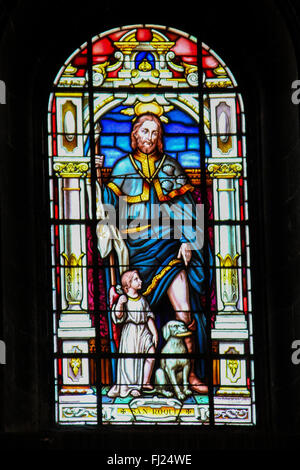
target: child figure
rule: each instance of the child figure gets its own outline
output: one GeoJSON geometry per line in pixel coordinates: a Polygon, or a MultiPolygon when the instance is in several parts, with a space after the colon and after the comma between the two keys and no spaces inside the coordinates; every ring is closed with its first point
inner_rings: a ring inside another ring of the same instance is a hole
{"type": "MultiPolygon", "coordinates": [[[[158,342],[158,335],[154,320],[154,315],[151,311],[148,303],[144,297],[137,292],[141,289],[142,283],[137,270],[133,270],[124,272],[121,278],[122,287],[125,294],[121,295],[112,308],[112,317],[114,324],[123,323],[119,347],[119,353],[135,354],[144,353],[154,353],[158,342]]],[[[124,397],[130,394],[135,397],[141,396],[141,390],[152,390],[153,388],[150,382],[155,359],[153,358],[119,358],[117,366],[117,377],[116,384],[109,391],[107,395],[110,397],[124,397]]]]}

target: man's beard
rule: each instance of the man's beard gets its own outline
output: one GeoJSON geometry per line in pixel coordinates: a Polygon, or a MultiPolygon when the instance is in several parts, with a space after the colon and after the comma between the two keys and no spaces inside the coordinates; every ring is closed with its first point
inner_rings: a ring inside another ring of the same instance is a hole
{"type": "Polygon", "coordinates": [[[153,153],[157,147],[157,142],[147,145],[143,143],[139,137],[137,139],[137,148],[143,153],[148,155],[149,154],[153,153]]]}

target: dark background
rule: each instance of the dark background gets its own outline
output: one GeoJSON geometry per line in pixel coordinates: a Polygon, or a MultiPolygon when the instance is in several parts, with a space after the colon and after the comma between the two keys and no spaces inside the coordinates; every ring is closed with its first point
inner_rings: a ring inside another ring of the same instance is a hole
{"type": "Polygon", "coordinates": [[[291,343],[300,337],[300,166],[299,107],[291,102],[292,82],[299,79],[300,41],[300,0],[225,2],[212,1],[162,2],[85,1],[81,3],[52,1],[0,1],[0,79],[6,82],[6,105],[0,105],[0,249],[1,280],[0,293],[0,339],[5,340],[7,351],[6,365],[0,365],[0,449],[38,449],[45,450],[68,449],[96,450],[104,455],[114,449],[132,454],[144,451],[184,452],[225,451],[282,450],[288,452],[296,450],[300,436],[300,365],[293,365],[291,343]],[[46,170],[44,166],[46,149],[45,138],[47,102],[52,83],[60,67],[73,51],[90,37],[115,27],[138,23],[168,25],[202,38],[229,66],[241,88],[245,104],[249,166],[249,184],[254,302],[255,354],[257,404],[257,427],[220,426],[215,429],[203,427],[146,430],[118,428],[98,430],[54,428],[52,414],[52,347],[49,288],[48,211],[46,170]]]}

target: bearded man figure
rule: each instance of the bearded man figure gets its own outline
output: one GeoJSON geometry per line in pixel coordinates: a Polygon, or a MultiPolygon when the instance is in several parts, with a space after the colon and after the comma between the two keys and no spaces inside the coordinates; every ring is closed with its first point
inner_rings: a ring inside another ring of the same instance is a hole
{"type": "MultiPolygon", "coordinates": [[[[163,153],[163,129],[161,121],[155,114],[146,113],[139,116],[134,123],[131,134],[132,153],[118,160],[114,166],[108,184],[101,184],[102,203],[114,205],[120,213],[119,220],[127,222],[118,227],[128,248],[130,269],[137,269],[143,282],[143,293],[155,314],[159,331],[165,322],[175,318],[184,322],[193,334],[185,337],[185,342],[188,353],[204,353],[206,348],[206,327],[205,316],[201,307],[200,297],[204,290],[204,259],[199,236],[195,236],[195,226],[199,229],[197,221],[197,208],[192,195],[193,188],[180,164],[172,157],[163,153]],[[183,215],[180,233],[178,235],[178,218],[183,215]],[[153,225],[153,219],[160,222],[153,225]],[[173,223],[168,223],[172,219],[173,223]]],[[[191,368],[189,378],[190,388],[198,393],[207,393],[208,389],[205,380],[204,360],[196,361],[191,357],[191,368]]],[[[103,163],[103,157],[96,157],[96,167],[100,168],[103,163]]]]}

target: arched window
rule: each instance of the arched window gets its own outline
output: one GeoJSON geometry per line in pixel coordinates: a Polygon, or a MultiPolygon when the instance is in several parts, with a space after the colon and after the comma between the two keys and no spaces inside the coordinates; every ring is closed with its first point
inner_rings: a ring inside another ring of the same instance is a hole
{"type": "Polygon", "coordinates": [[[155,25],[137,25],[118,28],[102,33],[85,43],[68,58],[55,79],[49,101],[48,126],[52,269],[56,423],[70,425],[135,424],[255,424],[255,409],[249,227],[247,184],[247,162],[244,106],[238,85],[229,69],[218,55],[195,37],[173,28],[155,25]]]}

